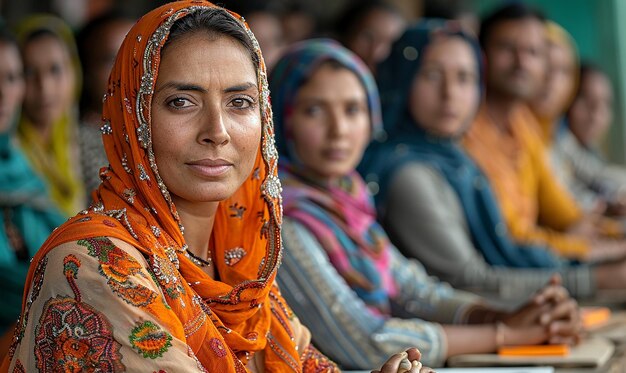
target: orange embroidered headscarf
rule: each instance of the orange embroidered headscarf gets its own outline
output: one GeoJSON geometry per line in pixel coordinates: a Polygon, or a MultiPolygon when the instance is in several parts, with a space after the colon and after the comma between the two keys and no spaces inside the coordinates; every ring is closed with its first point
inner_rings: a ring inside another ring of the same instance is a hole
{"type": "MultiPolygon", "coordinates": [[[[152,147],[150,117],[152,96],[159,69],[161,50],[175,21],[194,12],[216,6],[206,1],[184,0],[162,6],[143,16],[128,34],[119,52],[110,76],[104,107],[102,133],[110,166],[101,170],[102,185],[93,194],[95,203],[55,231],[36,256],[27,280],[26,289],[30,287],[37,263],[53,248],[63,243],[92,237],[105,236],[117,238],[133,245],[143,253],[165,295],[168,304],[179,318],[172,320],[160,320],[173,335],[188,344],[204,367],[211,372],[234,372],[245,371],[246,358],[255,352],[265,350],[265,371],[301,371],[301,366],[288,320],[291,315],[273,284],[281,255],[280,228],[281,215],[281,187],[277,175],[277,153],[274,145],[272,117],[264,63],[256,40],[241,17],[229,12],[246,31],[251,39],[261,62],[257,70],[262,122],[262,133],[253,172],[232,197],[220,203],[216,215],[210,246],[218,259],[213,262],[221,280],[213,280],[185,256],[186,245],[182,225],[169,193],[158,172],[152,147]],[[216,357],[215,344],[226,347],[227,353],[216,357]],[[118,222],[113,226],[107,217],[114,217],[118,222]]],[[[160,306],[156,302],[146,308],[158,317],[160,306]]]]}

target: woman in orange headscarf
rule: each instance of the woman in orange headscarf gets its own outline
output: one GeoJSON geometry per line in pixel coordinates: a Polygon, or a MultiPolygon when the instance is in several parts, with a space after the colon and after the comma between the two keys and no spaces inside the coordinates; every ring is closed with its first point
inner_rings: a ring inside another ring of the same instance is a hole
{"type": "MultiPolygon", "coordinates": [[[[69,220],[52,234],[34,259],[27,280],[22,313],[15,332],[14,343],[1,371],[64,371],[68,370],[131,371],[287,372],[334,371],[338,368],[310,345],[310,335],[286,305],[273,281],[280,261],[281,187],[277,177],[277,153],[275,149],[265,69],[256,40],[240,17],[204,1],[188,0],[167,4],[147,14],[129,32],[119,52],[110,77],[104,108],[102,132],[110,167],[101,173],[102,184],[94,193],[94,205],[69,220]]],[[[418,372],[419,353],[413,349],[389,359],[391,368],[397,370],[403,357],[413,361],[411,372],[418,372]]]]}

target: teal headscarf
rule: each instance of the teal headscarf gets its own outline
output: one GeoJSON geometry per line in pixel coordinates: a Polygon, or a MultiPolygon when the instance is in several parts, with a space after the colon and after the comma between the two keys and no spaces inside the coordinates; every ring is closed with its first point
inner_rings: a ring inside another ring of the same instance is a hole
{"type": "MultiPolygon", "coordinates": [[[[446,179],[460,199],[475,247],[480,250],[486,261],[492,265],[514,267],[558,268],[563,265],[562,261],[550,253],[549,249],[543,247],[523,246],[514,243],[508,233],[498,205],[487,180],[480,170],[457,143],[458,138],[443,138],[427,133],[416,123],[409,111],[408,101],[413,81],[420,67],[424,51],[438,34],[459,37],[466,41],[472,48],[482,78],[482,55],[477,41],[457,27],[439,20],[428,20],[409,28],[393,46],[390,56],[378,68],[378,80],[383,110],[383,117],[387,138],[383,141],[374,141],[368,149],[359,170],[368,182],[377,182],[379,191],[376,197],[379,208],[387,197],[389,185],[396,173],[409,163],[414,162],[426,163],[439,171],[446,179]]],[[[476,90],[482,90],[480,78],[476,90]]]]}
{"type": "MultiPolygon", "coordinates": [[[[0,333],[15,322],[21,310],[22,294],[30,259],[37,251],[54,228],[62,224],[65,220],[48,199],[45,184],[33,170],[26,158],[14,142],[16,129],[14,124],[6,131],[0,133],[0,291],[2,298],[0,305],[0,333]],[[10,225],[15,229],[23,241],[26,252],[17,254],[10,244],[9,236],[6,227],[10,225]]],[[[7,40],[0,40],[4,45],[11,42],[7,40]]]]}

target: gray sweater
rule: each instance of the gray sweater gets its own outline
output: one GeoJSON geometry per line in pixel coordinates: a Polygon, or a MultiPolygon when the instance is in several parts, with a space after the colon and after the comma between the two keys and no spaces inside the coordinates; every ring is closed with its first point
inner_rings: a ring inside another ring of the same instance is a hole
{"type": "MultiPolygon", "coordinates": [[[[415,162],[408,164],[399,171],[392,181],[387,198],[380,212],[383,224],[392,241],[401,252],[408,257],[418,259],[426,268],[429,273],[449,283],[455,287],[474,291],[489,297],[504,299],[519,299],[527,296],[546,284],[550,277],[556,271],[547,269],[522,269],[492,266],[486,262],[472,240],[461,202],[454,190],[440,172],[422,163],[415,162]]],[[[558,271],[562,276],[564,285],[574,297],[587,297],[592,295],[595,289],[591,270],[587,267],[566,267],[558,271]]]]}

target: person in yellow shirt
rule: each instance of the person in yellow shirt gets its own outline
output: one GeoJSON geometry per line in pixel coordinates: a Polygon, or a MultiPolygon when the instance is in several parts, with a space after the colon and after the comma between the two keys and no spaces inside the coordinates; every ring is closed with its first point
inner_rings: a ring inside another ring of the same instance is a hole
{"type": "Polygon", "coordinates": [[[617,241],[608,241],[595,238],[584,214],[571,194],[558,181],[549,163],[539,124],[526,104],[539,90],[546,71],[545,19],[540,13],[522,4],[511,4],[496,11],[482,23],[479,39],[488,62],[486,73],[486,96],[474,122],[463,141],[464,146],[490,180],[512,236],[521,242],[546,244],[565,257],[582,260],[596,260],[623,257],[626,253],[626,245],[617,241]]]}

